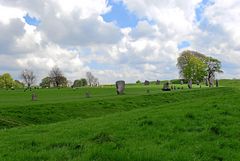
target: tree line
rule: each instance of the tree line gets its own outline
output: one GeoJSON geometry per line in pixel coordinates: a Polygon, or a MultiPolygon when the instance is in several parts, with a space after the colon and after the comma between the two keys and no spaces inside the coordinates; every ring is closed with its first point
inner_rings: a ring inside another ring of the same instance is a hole
{"type": "MultiPolygon", "coordinates": [[[[193,82],[199,83],[205,81],[206,85],[212,86],[215,79],[217,73],[224,73],[221,69],[221,63],[218,59],[211,57],[205,55],[199,52],[195,51],[185,50],[187,51],[183,51],[177,59],[177,67],[179,70],[180,78],[186,82],[190,82],[195,81],[193,82]]],[[[62,72],[59,67],[55,66],[51,70],[47,76],[41,80],[40,86],[44,88],[57,87],[57,88],[64,87],[80,87],[89,85],[90,86],[98,86],[99,84],[98,78],[97,78],[90,72],[86,72],[86,78],[82,78],[78,79],[71,83],[67,79],[62,72]]],[[[9,73],[5,73],[2,75],[0,75],[0,88],[7,88],[5,89],[14,88],[21,88],[25,86],[29,89],[36,81],[36,76],[32,70],[26,69],[21,72],[20,77],[23,82],[18,81],[13,79],[9,73]]],[[[139,83],[140,81],[135,82],[139,83]]]]}
{"type": "MultiPolygon", "coordinates": [[[[51,69],[51,70],[47,76],[42,79],[40,84],[38,85],[43,88],[57,87],[55,88],[66,87],[74,87],[72,88],[87,86],[87,85],[91,86],[95,86],[99,85],[98,78],[95,77],[91,72],[87,72],[86,74],[86,78],[81,78],[76,80],[72,83],[65,77],[63,73],[60,69],[60,68],[56,66],[51,69]]],[[[10,89],[21,88],[26,87],[30,89],[36,82],[37,78],[35,74],[32,70],[28,69],[24,69],[20,74],[20,79],[23,81],[21,82],[18,80],[14,80],[10,74],[9,73],[5,73],[1,75],[0,76],[0,88],[10,89]]]]}
{"type": "Polygon", "coordinates": [[[25,85],[21,82],[17,80],[14,80],[10,74],[9,73],[5,73],[1,75],[0,76],[0,88],[10,89],[13,88],[11,89],[16,88],[23,88],[24,86],[25,85]]]}

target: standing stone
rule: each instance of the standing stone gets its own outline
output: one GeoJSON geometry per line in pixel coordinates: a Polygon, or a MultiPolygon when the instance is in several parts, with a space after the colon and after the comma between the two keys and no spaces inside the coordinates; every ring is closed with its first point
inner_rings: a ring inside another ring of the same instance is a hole
{"type": "Polygon", "coordinates": [[[146,80],[145,79],[144,85],[150,85],[150,82],[146,80]]]}
{"type": "Polygon", "coordinates": [[[37,100],[37,96],[34,92],[32,95],[32,101],[36,101],[37,100]]]}
{"type": "Polygon", "coordinates": [[[86,92],[85,95],[86,98],[90,98],[91,96],[89,92],[86,92]]]}
{"type": "Polygon", "coordinates": [[[125,86],[125,81],[121,80],[116,82],[116,87],[117,93],[118,95],[123,94],[124,94],[125,86]]]}
{"type": "Polygon", "coordinates": [[[189,80],[188,84],[188,88],[191,89],[192,89],[192,80],[189,80]]]}
{"type": "Polygon", "coordinates": [[[146,92],[147,92],[148,95],[150,92],[150,90],[148,88],[146,92]]]}
{"type": "Polygon", "coordinates": [[[181,80],[180,83],[182,86],[184,84],[183,80],[181,80]]]}
{"type": "Polygon", "coordinates": [[[220,80],[216,79],[216,87],[219,87],[219,81],[220,80]]]}
{"type": "Polygon", "coordinates": [[[162,90],[165,91],[171,91],[170,86],[170,82],[165,82],[167,83],[164,83],[162,90]]]}
{"type": "Polygon", "coordinates": [[[156,85],[160,85],[160,80],[157,80],[156,83],[156,85]]]}

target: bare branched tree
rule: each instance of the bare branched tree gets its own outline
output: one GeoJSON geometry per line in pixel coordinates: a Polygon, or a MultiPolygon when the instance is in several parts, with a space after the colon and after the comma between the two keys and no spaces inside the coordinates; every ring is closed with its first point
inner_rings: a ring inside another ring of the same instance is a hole
{"type": "Polygon", "coordinates": [[[86,75],[87,81],[90,86],[92,86],[93,81],[94,77],[91,72],[87,72],[86,75]]]}
{"type": "Polygon", "coordinates": [[[98,84],[98,78],[94,77],[94,76],[91,72],[87,72],[86,75],[87,81],[90,86],[97,86],[98,84]]]}
{"type": "Polygon", "coordinates": [[[99,82],[98,83],[98,78],[94,77],[93,81],[93,85],[96,86],[98,86],[99,82]]]}
{"type": "Polygon", "coordinates": [[[61,85],[65,85],[67,81],[65,77],[63,75],[61,70],[56,66],[54,67],[53,67],[49,74],[50,79],[51,77],[51,82],[52,82],[54,86],[59,87],[61,85]]]}
{"type": "Polygon", "coordinates": [[[34,72],[28,69],[26,69],[22,71],[21,76],[20,76],[23,81],[28,88],[30,88],[36,80],[36,76],[35,76],[34,72]]]}

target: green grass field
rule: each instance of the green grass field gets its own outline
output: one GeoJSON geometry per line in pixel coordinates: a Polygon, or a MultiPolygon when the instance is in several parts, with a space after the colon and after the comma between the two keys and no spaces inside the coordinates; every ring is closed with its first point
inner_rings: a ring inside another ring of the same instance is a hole
{"type": "Polygon", "coordinates": [[[151,85],[147,87],[142,85],[127,85],[125,95],[117,96],[113,85],[100,88],[58,89],[41,89],[25,92],[22,90],[0,90],[0,161],[163,161],[167,160],[176,161],[240,161],[240,80],[221,80],[219,88],[210,88],[194,86],[194,89],[188,90],[185,85],[183,90],[177,90],[169,92],[163,92],[160,90],[162,86],[151,85]],[[34,92],[38,95],[38,101],[31,101],[31,94],[34,92]],[[90,92],[91,98],[84,97],[86,92],[90,92]]]}

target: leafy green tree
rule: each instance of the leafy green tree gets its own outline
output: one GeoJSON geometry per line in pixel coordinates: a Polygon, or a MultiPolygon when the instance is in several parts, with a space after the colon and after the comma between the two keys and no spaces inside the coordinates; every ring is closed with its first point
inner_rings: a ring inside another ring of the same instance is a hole
{"type": "Polygon", "coordinates": [[[87,80],[84,78],[83,78],[79,80],[75,80],[73,84],[73,87],[78,87],[87,86],[87,80]]]}
{"type": "Polygon", "coordinates": [[[138,80],[137,79],[136,84],[141,84],[141,82],[142,81],[138,80]]]}
{"type": "Polygon", "coordinates": [[[13,87],[14,83],[14,81],[9,73],[4,73],[4,74],[0,76],[0,87],[3,88],[9,89],[9,88],[13,87]]]}
{"type": "Polygon", "coordinates": [[[20,82],[19,80],[15,80],[14,83],[14,88],[24,88],[24,83],[20,82]]]}
{"type": "Polygon", "coordinates": [[[81,87],[82,85],[82,81],[80,80],[75,80],[73,84],[73,87],[81,87]]]}
{"type": "Polygon", "coordinates": [[[60,79],[60,84],[58,84],[62,87],[67,87],[68,85],[68,81],[66,77],[65,76],[61,76],[60,79]]]}
{"type": "Polygon", "coordinates": [[[42,79],[40,85],[41,87],[46,88],[48,87],[49,89],[51,85],[51,78],[50,77],[46,77],[42,79]]]}
{"type": "Polygon", "coordinates": [[[190,80],[197,81],[201,81],[207,74],[207,70],[206,72],[207,66],[205,62],[206,56],[205,56],[202,54],[197,52],[191,51],[188,50],[181,53],[180,56],[177,61],[177,67],[179,68],[180,72],[179,72],[181,77],[188,80],[189,82],[190,80]]]}
{"type": "Polygon", "coordinates": [[[87,86],[87,79],[83,78],[81,79],[82,85],[83,86],[87,86]]]}
{"type": "Polygon", "coordinates": [[[1,75],[0,76],[0,88],[4,88],[4,82],[1,75]]]}

